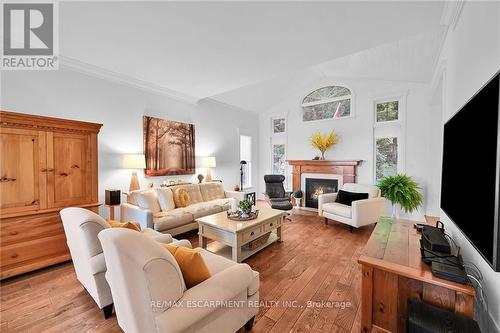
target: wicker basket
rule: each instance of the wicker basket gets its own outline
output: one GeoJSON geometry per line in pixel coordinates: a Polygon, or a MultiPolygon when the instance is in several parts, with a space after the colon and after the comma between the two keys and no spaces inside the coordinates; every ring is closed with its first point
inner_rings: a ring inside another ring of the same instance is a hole
{"type": "Polygon", "coordinates": [[[251,241],[243,246],[243,249],[252,251],[253,250],[261,246],[267,242],[271,233],[272,232],[269,232],[265,234],[256,239],[251,241]]]}

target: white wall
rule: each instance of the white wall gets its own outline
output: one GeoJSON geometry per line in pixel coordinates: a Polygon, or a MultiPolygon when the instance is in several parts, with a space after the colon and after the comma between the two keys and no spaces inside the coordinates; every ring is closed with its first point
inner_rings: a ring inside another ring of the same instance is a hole
{"type": "MultiPolygon", "coordinates": [[[[345,160],[350,159],[364,160],[358,168],[357,182],[370,184],[374,184],[374,152],[373,145],[374,101],[379,99],[397,97],[402,95],[406,96],[405,117],[406,115],[405,173],[415,178],[423,188],[424,196],[427,186],[427,180],[428,166],[424,163],[430,130],[430,109],[428,105],[428,84],[352,79],[339,79],[328,77],[311,82],[308,87],[290,95],[260,116],[260,192],[264,191],[263,175],[271,172],[271,156],[270,149],[271,117],[277,115],[285,115],[287,119],[287,159],[311,159],[319,153],[310,146],[309,139],[314,131],[318,130],[324,133],[333,130],[339,135],[340,141],[333,149],[326,153],[327,159],[345,160]],[[354,94],[353,107],[354,117],[342,119],[337,119],[302,122],[301,100],[309,93],[318,88],[329,85],[343,85],[349,87],[354,94]]],[[[424,220],[425,204],[419,211],[412,214],[413,219],[424,220]]]]}
{"type": "MultiPolygon", "coordinates": [[[[195,124],[196,156],[216,156],[218,166],[212,172],[214,179],[221,179],[226,189],[232,189],[235,184],[239,184],[239,155],[238,128],[244,128],[248,132],[253,134],[254,142],[258,141],[258,118],[256,114],[235,109],[208,101],[192,104],[176,100],[171,98],[69,70],[62,69],[57,71],[3,71],[1,81],[1,109],[17,112],[43,115],[102,123],[103,126],[99,135],[99,196],[102,203],[105,189],[116,188],[126,191],[129,185],[131,171],[121,169],[121,159],[123,153],[141,153],[143,149],[142,116],[146,115],[195,124]]],[[[152,182],[158,184],[167,179],[178,179],[184,176],[160,177],[145,177],[140,173],[141,188],[152,182]]],[[[197,183],[196,175],[183,177],[197,183]]],[[[253,156],[258,156],[255,143],[253,156]]],[[[101,213],[105,217],[107,212],[102,208],[101,213]]],[[[206,173],[202,168],[196,172],[206,173]]],[[[257,169],[252,177],[257,177],[257,169]]]]}
{"type": "MultiPolygon", "coordinates": [[[[443,116],[441,120],[443,124],[500,69],[500,2],[466,2],[463,8],[458,22],[454,30],[449,32],[439,61],[444,65],[444,78],[442,86],[437,85],[437,89],[442,89],[443,116]]],[[[500,321],[500,273],[494,272],[488,264],[464,237],[460,230],[446,216],[442,211],[441,216],[447,228],[461,247],[464,259],[473,262],[478,266],[484,277],[484,287],[488,298],[489,312],[498,332],[500,321]]],[[[441,164],[436,162],[435,167],[440,168],[441,164]]],[[[495,332],[492,326],[489,331],[495,332]]],[[[478,229],[481,224],[478,220],[478,229]]]]}

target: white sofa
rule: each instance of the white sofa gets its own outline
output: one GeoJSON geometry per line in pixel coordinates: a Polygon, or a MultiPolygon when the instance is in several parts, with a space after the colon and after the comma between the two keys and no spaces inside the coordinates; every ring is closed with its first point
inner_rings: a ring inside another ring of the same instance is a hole
{"type": "Polygon", "coordinates": [[[353,201],[351,206],[345,205],[335,202],[338,193],[332,193],[322,194],[318,196],[318,214],[325,218],[325,224],[329,219],[337,221],[351,226],[351,233],[353,228],[357,228],[369,224],[376,223],[380,217],[384,214],[385,204],[385,198],[381,197],[380,189],[376,186],[351,183],[347,183],[343,185],[342,190],[350,192],[361,193],[368,193],[368,199],[353,201]]]}
{"type": "Polygon", "coordinates": [[[236,205],[241,197],[241,192],[229,191],[225,191],[220,182],[207,182],[209,183],[181,185],[144,190],[133,191],[129,193],[127,203],[121,204],[121,221],[135,221],[141,224],[141,228],[151,228],[160,232],[175,235],[192,230],[197,229],[198,225],[194,219],[230,209],[232,205],[236,205]],[[174,191],[179,188],[183,188],[187,190],[189,194],[191,204],[186,207],[176,207],[173,198],[174,191]]]}
{"type": "Polygon", "coordinates": [[[102,231],[99,235],[108,267],[106,278],[109,283],[113,295],[118,324],[126,333],[145,332],[166,332],[171,333],[182,332],[233,333],[244,326],[251,330],[254,316],[258,313],[259,289],[259,274],[251,269],[247,264],[239,264],[197,247],[202,255],[212,276],[206,280],[189,289],[186,288],[179,266],[171,253],[141,234],[130,230],[114,228],[102,231]]]}
{"type": "MultiPolygon", "coordinates": [[[[62,209],[60,213],[68,245],[76,273],[78,279],[96,302],[99,308],[103,310],[106,319],[112,314],[112,308],[113,300],[109,286],[105,279],[106,265],[105,260],[100,242],[97,236],[100,231],[107,229],[112,229],[108,222],[100,216],[89,210],[75,207],[62,209]]],[[[146,229],[141,232],[132,231],[139,235],[143,235],[157,242],[166,243],[171,243],[180,246],[184,246],[191,247],[191,243],[186,240],[178,241],[174,239],[168,234],[163,234],[150,229],[146,229]]],[[[130,247],[135,250],[136,245],[130,247]]]]}

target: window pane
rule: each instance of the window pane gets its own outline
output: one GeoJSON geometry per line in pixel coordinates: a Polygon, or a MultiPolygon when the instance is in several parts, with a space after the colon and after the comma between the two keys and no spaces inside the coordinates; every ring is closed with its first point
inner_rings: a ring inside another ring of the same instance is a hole
{"type": "Polygon", "coordinates": [[[285,118],[275,118],[277,119],[273,119],[273,133],[284,133],[285,131],[285,118]]]}
{"type": "Polygon", "coordinates": [[[272,148],[272,160],[273,158],[272,173],[275,174],[280,174],[284,175],[285,173],[285,145],[283,144],[274,144],[272,148]]]}
{"type": "Polygon", "coordinates": [[[377,122],[381,122],[388,121],[398,120],[398,109],[399,105],[398,101],[389,101],[391,102],[377,103],[376,109],[377,113],[377,122]]]}
{"type": "Polygon", "coordinates": [[[350,115],[350,106],[352,100],[348,99],[327,103],[310,106],[303,107],[303,121],[308,121],[325,119],[338,118],[345,117],[350,115]]]}
{"type": "Polygon", "coordinates": [[[340,86],[331,86],[322,88],[316,90],[305,97],[302,103],[307,103],[320,101],[333,98],[339,97],[346,96],[346,97],[351,95],[351,91],[347,88],[340,86]]]}
{"type": "Polygon", "coordinates": [[[252,140],[251,136],[241,135],[240,136],[240,160],[249,161],[251,161],[252,140]]]}
{"type": "Polygon", "coordinates": [[[398,146],[397,137],[391,137],[387,138],[376,138],[376,180],[382,179],[387,176],[391,176],[397,174],[398,168],[398,146]]]}
{"type": "Polygon", "coordinates": [[[242,190],[248,188],[252,187],[252,183],[251,172],[252,168],[250,167],[252,166],[251,162],[247,162],[247,164],[240,165],[242,166],[243,175],[242,173],[242,176],[243,180],[242,184],[243,186],[242,190]]]}

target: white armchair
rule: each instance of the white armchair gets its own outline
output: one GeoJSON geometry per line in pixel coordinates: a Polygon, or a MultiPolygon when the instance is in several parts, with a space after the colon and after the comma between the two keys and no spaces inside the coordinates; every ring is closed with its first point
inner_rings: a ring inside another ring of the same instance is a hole
{"type": "Polygon", "coordinates": [[[324,217],[326,225],[329,219],[334,220],[351,226],[351,232],[355,228],[374,223],[384,214],[385,204],[385,198],[381,197],[380,191],[378,187],[371,185],[366,185],[350,183],[343,184],[342,190],[357,193],[368,193],[368,199],[353,201],[351,206],[345,205],[335,202],[338,193],[321,194],[318,198],[318,212],[319,216],[324,217]]]}
{"type": "Polygon", "coordinates": [[[201,253],[212,276],[206,280],[189,289],[186,288],[179,266],[171,253],[141,234],[124,229],[115,228],[102,231],[99,235],[108,267],[106,278],[109,283],[113,295],[118,324],[126,333],[139,332],[205,332],[234,333],[244,326],[248,330],[252,328],[254,316],[258,313],[259,289],[259,274],[251,269],[247,264],[239,264],[200,248],[196,249],[201,253]]]}
{"type": "MultiPolygon", "coordinates": [[[[105,279],[106,265],[100,242],[97,236],[100,231],[111,228],[110,224],[99,215],[89,210],[75,207],[62,209],[60,213],[68,245],[71,255],[76,273],[78,279],[89,293],[97,304],[99,308],[103,310],[106,320],[112,314],[113,306],[113,301],[110,288],[105,279]]],[[[150,229],[146,229],[136,234],[142,234],[158,242],[165,243],[172,243],[181,246],[191,247],[191,243],[187,240],[176,241],[170,234],[163,234],[150,229]]],[[[130,248],[135,249],[135,244],[130,248]]]]}

